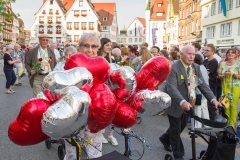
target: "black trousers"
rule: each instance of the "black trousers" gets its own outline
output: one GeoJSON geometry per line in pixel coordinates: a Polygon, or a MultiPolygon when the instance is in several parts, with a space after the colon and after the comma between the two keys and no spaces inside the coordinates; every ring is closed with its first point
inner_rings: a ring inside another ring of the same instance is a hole
{"type": "MultiPolygon", "coordinates": [[[[208,106],[209,116],[210,120],[214,121],[215,117],[215,113],[216,109],[214,108],[212,103],[208,101],[208,106]]],[[[210,88],[214,95],[216,96],[217,95],[216,91],[217,93],[217,85],[215,86],[210,86],[210,88]]]]}
{"type": "Polygon", "coordinates": [[[172,146],[174,158],[181,158],[183,157],[185,153],[184,148],[180,135],[186,126],[188,121],[189,115],[190,114],[184,113],[183,113],[181,117],[177,118],[173,117],[169,115],[168,116],[169,121],[170,125],[166,133],[162,135],[163,141],[164,139],[165,144],[171,145],[172,146]]]}
{"type": "Polygon", "coordinates": [[[16,79],[16,76],[13,70],[4,70],[5,75],[7,82],[6,80],[6,84],[5,88],[7,89],[11,88],[9,87],[11,86],[15,83],[16,79]]]}

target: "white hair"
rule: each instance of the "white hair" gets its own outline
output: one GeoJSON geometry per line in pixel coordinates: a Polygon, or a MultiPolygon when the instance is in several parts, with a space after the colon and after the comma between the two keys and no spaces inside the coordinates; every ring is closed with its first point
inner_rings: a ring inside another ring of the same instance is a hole
{"type": "Polygon", "coordinates": [[[152,47],[151,52],[155,50],[158,52],[158,49],[157,48],[153,48],[152,47]]]}
{"type": "Polygon", "coordinates": [[[74,54],[77,53],[77,50],[74,46],[70,46],[66,48],[65,47],[64,54],[70,52],[74,54]]]}
{"type": "Polygon", "coordinates": [[[7,46],[5,47],[7,52],[9,49],[13,49],[13,47],[10,43],[9,45],[5,45],[7,46]]]}
{"type": "Polygon", "coordinates": [[[195,50],[195,48],[191,45],[187,45],[185,46],[181,49],[181,53],[186,53],[187,50],[191,48],[195,50]]]}
{"type": "Polygon", "coordinates": [[[101,46],[100,41],[100,40],[97,35],[97,33],[93,32],[88,32],[86,33],[82,33],[84,34],[80,37],[79,41],[78,46],[81,46],[82,42],[86,39],[96,38],[95,39],[97,40],[98,46],[101,46]]]}
{"type": "Polygon", "coordinates": [[[118,48],[114,48],[113,50],[112,48],[112,53],[114,56],[117,52],[120,53],[121,56],[121,50],[118,48]]]}

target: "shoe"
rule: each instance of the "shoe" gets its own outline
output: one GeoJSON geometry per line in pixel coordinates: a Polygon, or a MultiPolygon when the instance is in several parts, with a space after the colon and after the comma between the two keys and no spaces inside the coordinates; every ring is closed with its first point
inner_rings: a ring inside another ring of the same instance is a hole
{"type": "Polygon", "coordinates": [[[108,142],[108,141],[102,134],[102,142],[103,144],[107,144],[108,142]]]}
{"type": "Polygon", "coordinates": [[[159,137],[160,142],[162,143],[166,151],[172,152],[172,148],[171,145],[166,145],[168,144],[164,143],[164,139],[161,137],[159,137]]]}
{"type": "Polygon", "coordinates": [[[115,137],[111,136],[108,136],[108,140],[113,146],[117,146],[118,144],[118,143],[115,137]]]}
{"type": "Polygon", "coordinates": [[[22,86],[22,83],[17,84],[20,86],[22,86]]]}
{"type": "Polygon", "coordinates": [[[13,93],[15,93],[15,91],[13,90],[9,90],[13,93]]]}
{"type": "Polygon", "coordinates": [[[7,93],[5,94],[11,94],[13,93],[9,90],[5,92],[7,93]]]}
{"type": "Polygon", "coordinates": [[[19,84],[14,84],[14,86],[19,86],[19,84]]]}

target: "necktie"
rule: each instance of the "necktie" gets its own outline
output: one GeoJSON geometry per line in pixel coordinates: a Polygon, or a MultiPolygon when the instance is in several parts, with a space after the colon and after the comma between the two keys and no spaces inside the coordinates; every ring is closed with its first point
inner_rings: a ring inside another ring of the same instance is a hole
{"type": "Polygon", "coordinates": [[[189,78],[190,68],[190,67],[187,68],[187,74],[189,78]]]}

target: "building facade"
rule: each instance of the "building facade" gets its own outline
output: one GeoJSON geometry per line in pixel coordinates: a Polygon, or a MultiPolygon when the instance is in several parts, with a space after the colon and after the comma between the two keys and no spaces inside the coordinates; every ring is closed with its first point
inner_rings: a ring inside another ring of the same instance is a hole
{"type": "Polygon", "coordinates": [[[166,35],[166,21],[168,4],[167,0],[146,0],[146,9],[145,13],[146,27],[146,41],[149,45],[149,47],[153,46],[153,45],[163,48],[163,46],[167,44],[167,40],[163,37],[166,35]]]}
{"type": "Polygon", "coordinates": [[[169,0],[168,3],[168,8],[166,24],[166,34],[164,38],[167,43],[166,45],[168,49],[175,45],[178,45],[178,32],[179,10],[179,5],[175,5],[178,4],[179,4],[179,0],[169,0]]]}
{"type": "Polygon", "coordinates": [[[17,42],[18,44],[25,45],[25,41],[26,37],[24,27],[25,29],[24,25],[24,21],[23,23],[22,19],[18,18],[19,26],[18,31],[19,29],[19,32],[17,42]]]}
{"type": "Polygon", "coordinates": [[[206,43],[211,43],[215,45],[218,49],[219,53],[220,53],[224,56],[225,56],[226,50],[232,46],[240,46],[239,40],[240,38],[240,17],[238,13],[240,13],[240,0],[228,0],[226,4],[226,9],[222,8],[224,7],[219,0],[202,0],[201,4],[203,9],[202,15],[203,19],[202,21],[203,31],[203,37],[202,35],[203,42],[206,38],[206,43]]]}
{"type": "Polygon", "coordinates": [[[202,44],[202,8],[199,2],[200,1],[191,1],[179,0],[179,17],[178,26],[179,30],[178,31],[178,41],[180,48],[187,44],[191,45],[191,43],[196,42],[202,44]]]}
{"type": "Polygon", "coordinates": [[[118,31],[117,14],[116,7],[116,3],[112,2],[95,2],[91,4],[95,5],[94,6],[95,11],[96,10],[99,15],[99,20],[101,23],[100,34],[100,38],[109,38],[112,42],[116,42],[117,40],[118,31]]]}
{"type": "Polygon", "coordinates": [[[34,18],[35,16],[35,21],[31,28],[31,33],[32,39],[36,39],[41,34],[48,34],[51,41],[59,43],[64,42],[77,43],[81,35],[85,32],[94,31],[98,33],[98,27],[100,23],[99,16],[95,10],[93,4],[88,0],[43,0],[43,3],[39,10],[35,13],[34,18]]]}

